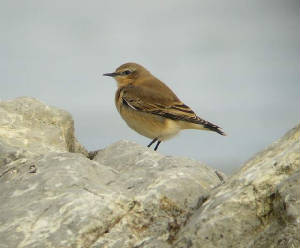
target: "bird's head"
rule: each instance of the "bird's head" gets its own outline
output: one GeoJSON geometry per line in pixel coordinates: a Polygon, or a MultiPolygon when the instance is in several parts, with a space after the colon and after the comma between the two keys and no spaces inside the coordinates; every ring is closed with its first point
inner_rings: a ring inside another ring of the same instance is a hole
{"type": "Polygon", "coordinates": [[[130,84],[139,79],[150,74],[144,67],[138,64],[134,63],[125,63],[117,68],[115,71],[116,72],[102,74],[105,76],[107,76],[114,77],[117,82],[119,87],[124,86],[130,84]]]}

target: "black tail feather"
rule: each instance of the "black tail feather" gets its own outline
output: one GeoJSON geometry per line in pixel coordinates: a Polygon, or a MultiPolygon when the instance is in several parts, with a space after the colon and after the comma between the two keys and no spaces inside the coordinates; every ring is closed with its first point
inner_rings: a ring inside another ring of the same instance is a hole
{"type": "Polygon", "coordinates": [[[204,123],[202,123],[203,126],[208,129],[215,132],[219,133],[221,135],[226,136],[226,133],[224,132],[223,131],[220,127],[211,123],[207,121],[204,121],[204,123]]]}

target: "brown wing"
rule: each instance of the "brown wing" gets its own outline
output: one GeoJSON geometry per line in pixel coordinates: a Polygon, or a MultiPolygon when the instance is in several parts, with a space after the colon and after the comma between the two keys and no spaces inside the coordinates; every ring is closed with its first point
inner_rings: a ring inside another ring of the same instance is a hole
{"type": "Polygon", "coordinates": [[[206,128],[224,135],[224,134],[219,127],[209,122],[202,119],[195,114],[193,110],[179,100],[178,98],[167,86],[160,82],[160,84],[156,85],[144,83],[142,86],[137,85],[129,85],[123,88],[121,95],[123,103],[129,107],[135,110],[149,113],[157,115],[174,120],[180,120],[190,122],[201,125],[206,128]]]}

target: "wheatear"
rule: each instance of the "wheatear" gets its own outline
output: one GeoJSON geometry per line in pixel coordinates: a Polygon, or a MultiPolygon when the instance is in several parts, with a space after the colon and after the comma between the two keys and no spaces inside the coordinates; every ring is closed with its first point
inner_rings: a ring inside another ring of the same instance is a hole
{"type": "Polygon", "coordinates": [[[171,138],[184,129],[195,129],[213,131],[222,135],[226,135],[218,126],[202,119],[195,114],[188,106],[181,102],[171,89],[158,79],[142,66],[135,63],[126,63],[117,68],[115,72],[103,74],[105,76],[114,77],[118,84],[118,89],[115,95],[115,103],[118,111],[129,127],[142,135],[152,139],[148,147],[157,142],[154,150],[156,150],[161,142],[171,138]]]}

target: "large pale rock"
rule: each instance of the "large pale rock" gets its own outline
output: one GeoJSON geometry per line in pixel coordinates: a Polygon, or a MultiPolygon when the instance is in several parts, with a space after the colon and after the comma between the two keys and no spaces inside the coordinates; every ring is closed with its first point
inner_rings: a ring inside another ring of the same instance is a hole
{"type": "Polygon", "coordinates": [[[289,132],[282,138],[247,162],[243,167],[224,184],[212,191],[207,201],[191,216],[191,220],[188,225],[181,229],[174,247],[205,247],[209,248],[218,247],[238,247],[261,248],[266,247],[270,248],[274,247],[300,247],[300,241],[299,237],[300,229],[300,208],[299,171],[300,167],[299,160],[299,136],[300,131],[298,126],[289,132]]]}
{"type": "Polygon", "coordinates": [[[147,148],[125,141],[121,141],[99,152],[94,162],[79,154],[69,153],[49,153],[33,160],[22,158],[11,162],[5,166],[6,170],[0,180],[0,192],[1,198],[0,213],[0,247],[128,247],[149,242],[154,246],[169,247],[169,243],[174,239],[181,226],[185,224],[194,210],[198,208],[205,199],[210,189],[218,185],[220,181],[214,170],[189,159],[178,159],[171,157],[165,157],[147,148]],[[18,235],[7,235],[7,231],[18,235]],[[111,167],[109,160],[111,156],[111,167]],[[100,164],[98,160],[106,165],[100,164]]]}
{"type": "Polygon", "coordinates": [[[189,219],[192,214],[205,200],[210,190],[221,183],[218,172],[196,161],[183,158],[166,157],[145,147],[126,141],[120,141],[96,153],[93,161],[78,153],[80,145],[76,145],[72,118],[68,113],[48,106],[32,98],[21,98],[11,101],[0,103],[1,122],[0,133],[0,247],[97,247],[169,247],[180,229],[189,219]]]}
{"type": "Polygon", "coordinates": [[[237,173],[227,180],[225,175],[194,160],[166,156],[147,148],[128,141],[121,141],[90,155],[91,160],[86,157],[87,153],[74,137],[73,120],[68,113],[46,105],[32,98],[20,98],[15,100],[0,103],[0,248],[41,248],[45,247],[66,248],[80,247],[107,248],[153,248],[222,247],[227,248],[299,247],[299,198],[299,126],[249,161],[237,173]]]}
{"type": "Polygon", "coordinates": [[[123,217],[129,206],[120,193],[105,184],[116,178],[116,173],[108,167],[100,165],[87,159],[82,154],[66,153],[49,153],[34,161],[22,160],[15,161],[8,165],[9,169],[0,179],[0,193],[1,197],[0,212],[0,247],[26,247],[30,248],[51,247],[88,247],[123,217]]]}
{"type": "Polygon", "coordinates": [[[134,204],[129,214],[128,214],[102,238],[97,241],[93,247],[124,247],[169,247],[175,238],[180,228],[186,224],[192,214],[206,199],[208,192],[222,182],[214,170],[196,161],[184,158],[179,158],[164,156],[145,147],[126,141],[120,141],[103,150],[99,151],[94,160],[111,168],[119,172],[119,177],[117,181],[111,181],[110,184],[112,186],[121,184],[120,191],[130,199],[133,199],[134,204]]]}
{"type": "Polygon", "coordinates": [[[2,157],[7,154],[11,157],[22,156],[21,154],[27,151],[27,157],[30,152],[33,155],[47,153],[51,151],[58,152],[80,152],[87,155],[87,152],[77,141],[74,134],[74,124],[71,115],[65,111],[47,105],[33,98],[26,97],[22,97],[13,100],[0,102],[0,146],[2,157]],[[3,148],[3,143],[11,148],[3,148]]]}
{"type": "Polygon", "coordinates": [[[132,247],[139,244],[145,244],[151,241],[151,245],[167,248],[175,237],[181,226],[185,224],[194,210],[198,208],[205,199],[210,189],[218,185],[220,181],[214,170],[189,159],[178,159],[171,157],[165,157],[144,147],[125,141],[121,141],[98,153],[94,162],[80,154],[51,152],[32,159],[20,158],[5,165],[6,170],[2,174],[0,180],[0,193],[1,197],[0,212],[0,247],[132,247]],[[107,155],[111,156],[112,166],[108,166],[109,162],[107,155]],[[100,164],[97,160],[106,160],[106,165],[100,164]],[[15,235],[7,235],[8,232],[15,235]]]}

